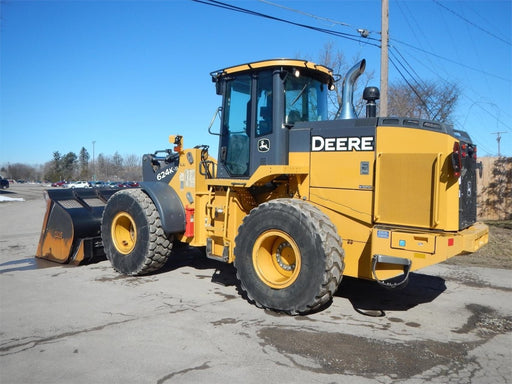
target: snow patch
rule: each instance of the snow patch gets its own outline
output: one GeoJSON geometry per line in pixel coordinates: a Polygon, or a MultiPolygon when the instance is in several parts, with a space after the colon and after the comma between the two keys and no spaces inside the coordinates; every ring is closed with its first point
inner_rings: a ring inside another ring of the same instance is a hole
{"type": "Polygon", "coordinates": [[[21,198],[14,198],[0,195],[0,202],[4,202],[17,201],[25,201],[25,199],[21,198]]]}

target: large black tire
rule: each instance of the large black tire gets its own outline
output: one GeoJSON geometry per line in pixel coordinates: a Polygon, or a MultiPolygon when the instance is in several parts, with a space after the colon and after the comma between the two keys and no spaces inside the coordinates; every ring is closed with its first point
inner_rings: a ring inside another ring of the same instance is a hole
{"type": "Polygon", "coordinates": [[[141,275],[153,272],[161,268],[167,261],[173,245],[172,236],[165,234],[162,228],[159,214],[152,200],[141,189],[130,189],[117,192],[109,199],[103,213],[101,231],[105,254],[115,270],[126,275],[141,275]]]}
{"type": "Polygon", "coordinates": [[[277,199],[260,205],[244,218],[235,241],[235,265],[239,282],[239,287],[248,300],[260,307],[293,315],[304,314],[317,310],[331,300],[342,278],[344,253],[341,239],[337,233],[336,228],[329,218],[318,209],[305,201],[293,199],[277,199]]]}

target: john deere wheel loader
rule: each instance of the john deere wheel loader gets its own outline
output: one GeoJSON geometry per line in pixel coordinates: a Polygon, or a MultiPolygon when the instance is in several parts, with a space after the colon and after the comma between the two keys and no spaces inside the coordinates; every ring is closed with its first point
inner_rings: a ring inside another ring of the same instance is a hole
{"type": "Polygon", "coordinates": [[[217,161],[211,157],[206,146],[184,149],[182,136],[170,136],[174,149],[143,155],[143,180],[140,188],[127,190],[48,190],[48,206],[37,253],[37,257],[77,264],[104,253],[118,272],[129,275],[140,275],[158,270],[173,253],[172,246],[179,242],[206,249],[206,257],[235,265],[240,287],[249,301],[261,307],[290,314],[302,314],[319,309],[333,297],[343,275],[372,280],[389,287],[405,284],[410,272],[445,260],[461,253],[473,252],[488,242],[488,227],[476,221],[477,148],[467,134],[442,123],[403,117],[375,117],[378,88],[368,87],[364,93],[367,111],[365,118],[357,118],[352,101],[354,83],[366,67],[363,59],[347,73],[343,83],[343,101],[339,119],[328,121],[327,94],[335,86],[332,70],[324,66],[301,60],[276,59],[235,66],[211,73],[218,95],[222,95],[221,122],[217,161]]]}

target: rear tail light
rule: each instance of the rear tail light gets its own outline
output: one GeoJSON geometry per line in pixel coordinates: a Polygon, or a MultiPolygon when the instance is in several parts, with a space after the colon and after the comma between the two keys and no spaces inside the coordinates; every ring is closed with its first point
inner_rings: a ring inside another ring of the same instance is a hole
{"type": "MultiPolygon", "coordinates": [[[[457,178],[459,178],[461,174],[462,168],[462,148],[459,142],[455,142],[454,145],[453,150],[452,157],[453,175],[457,178]]],[[[465,144],[462,145],[465,146],[465,144]]]]}

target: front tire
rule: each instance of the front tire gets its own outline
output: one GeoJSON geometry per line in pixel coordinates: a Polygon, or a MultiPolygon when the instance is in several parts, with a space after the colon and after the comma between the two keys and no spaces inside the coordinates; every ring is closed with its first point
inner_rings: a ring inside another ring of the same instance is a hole
{"type": "Polygon", "coordinates": [[[244,219],[235,241],[235,265],[240,288],[249,301],[260,307],[293,315],[309,313],[320,308],[331,300],[341,280],[344,266],[343,261],[344,254],[341,240],[334,226],[327,216],[318,209],[305,201],[290,199],[277,199],[260,205],[251,211],[244,219]]]}
{"type": "Polygon", "coordinates": [[[159,214],[152,200],[141,189],[131,189],[117,192],[109,199],[103,213],[101,231],[105,254],[115,270],[126,275],[142,275],[153,272],[159,269],[166,263],[172,248],[172,237],[164,233],[162,228],[159,214]]]}

